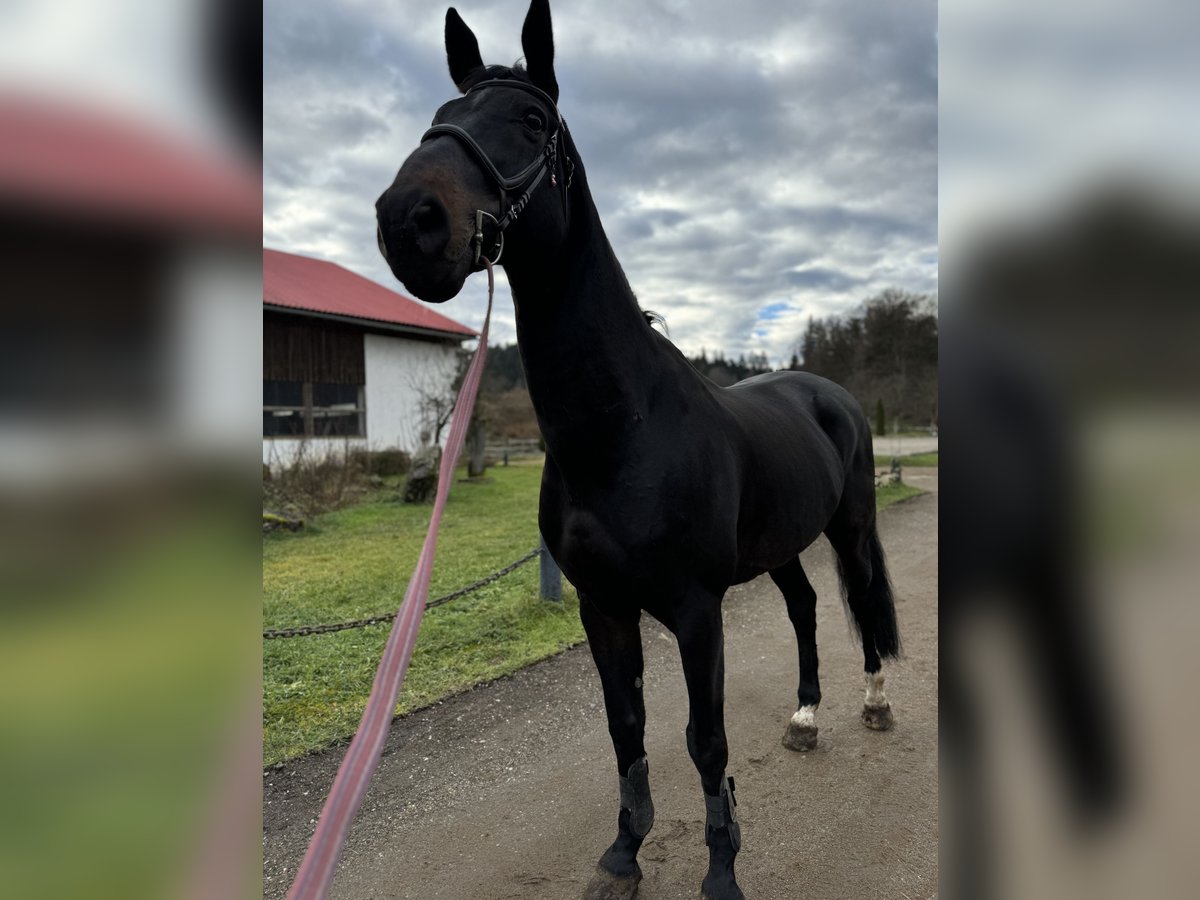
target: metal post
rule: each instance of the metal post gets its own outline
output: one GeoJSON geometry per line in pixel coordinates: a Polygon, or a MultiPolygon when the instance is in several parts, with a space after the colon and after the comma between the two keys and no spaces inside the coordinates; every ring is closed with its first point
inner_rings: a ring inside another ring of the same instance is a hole
{"type": "Polygon", "coordinates": [[[539,535],[541,552],[539,559],[540,569],[540,593],[543,600],[562,603],[562,573],[547,548],[544,538],[539,535]]]}

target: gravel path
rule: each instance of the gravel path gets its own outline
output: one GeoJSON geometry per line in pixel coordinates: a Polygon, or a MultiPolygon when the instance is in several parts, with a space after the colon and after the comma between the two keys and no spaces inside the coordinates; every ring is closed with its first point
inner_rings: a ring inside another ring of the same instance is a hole
{"type": "MultiPolygon", "coordinates": [[[[861,651],[849,641],[830,550],[822,539],[804,555],[805,567],[819,596],[818,629],[823,697],[818,748],[807,755],[790,752],[779,742],[795,703],[797,668],[794,636],[780,595],[767,577],[732,589],[726,597],[726,723],[744,841],[738,860],[738,878],[748,898],[926,898],[936,896],[938,827],[937,740],[937,469],[921,471],[921,487],[934,491],[883,511],[880,529],[895,585],[906,660],[884,669],[897,726],[887,734],[868,731],[858,722],[863,696],[861,651]]],[[[577,898],[614,833],[617,808],[616,768],[606,726],[599,683],[587,647],[579,648],[395,722],[381,765],[350,837],[331,896],[348,900],[395,898],[577,898]]],[[[645,616],[647,740],[657,821],[639,857],[644,874],[639,900],[698,897],[707,857],[699,780],[685,749],[686,696],[674,638],[645,616]]],[[[284,897],[342,755],[334,749],[264,773],[264,896],[284,897]]]]}

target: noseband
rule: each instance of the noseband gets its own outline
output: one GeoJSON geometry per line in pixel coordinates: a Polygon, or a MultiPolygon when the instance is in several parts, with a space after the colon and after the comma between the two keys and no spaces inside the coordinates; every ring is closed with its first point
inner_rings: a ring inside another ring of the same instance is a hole
{"type": "MultiPolygon", "coordinates": [[[[558,120],[558,126],[536,158],[520,172],[511,177],[504,177],[475,139],[460,126],[449,124],[432,125],[422,136],[421,143],[442,135],[450,135],[466,147],[479,161],[499,190],[499,218],[488,211],[477,209],[472,244],[474,248],[474,265],[479,266],[482,259],[494,264],[498,263],[504,247],[504,232],[520,215],[535,189],[549,171],[551,187],[558,187],[556,171],[559,165],[559,135],[566,131],[566,124],[552,98],[536,86],[514,79],[494,79],[482,82],[470,88],[466,93],[494,86],[516,88],[535,95],[547,104],[558,120]],[[494,257],[490,259],[483,254],[484,235],[483,226],[485,218],[491,220],[496,229],[496,237],[493,245],[494,257]],[[505,210],[508,193],[523,188],[523,193],[505,210]]],[[[563,192],[564,217],[567,213],[568,193],[574,175],[574,163],[564,152],[563,157],[566,163],[567,182],[563,192]]]]}

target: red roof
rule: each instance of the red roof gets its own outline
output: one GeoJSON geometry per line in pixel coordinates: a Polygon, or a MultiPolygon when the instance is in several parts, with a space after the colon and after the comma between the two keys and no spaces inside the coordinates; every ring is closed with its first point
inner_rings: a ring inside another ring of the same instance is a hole
{"type": "Polygon", "coordinates": [[[263,299],[266,304],[326,314],[374,321],[460,336],[464,338],[477,336],[476,331],[435,312],[431,308],[331,262],[263,248],[263,299]]]}
{"type": "Polygon", "coordinates": [[[100,216],[107,220],[130,220],[183,231],[198,230],[248,236],[261,230],[261,176],[245,165],[190,147],[146,124],[89,109],[0,92],[0,203],[14,201],[54,212],[100,216]]]}

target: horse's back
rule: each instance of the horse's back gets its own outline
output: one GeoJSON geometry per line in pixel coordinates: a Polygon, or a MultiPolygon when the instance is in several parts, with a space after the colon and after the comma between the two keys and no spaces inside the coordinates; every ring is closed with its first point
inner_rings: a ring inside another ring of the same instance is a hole
{"type": "Polygon", "coordinates": [[[844,469],[865,458],[871,459],[871,438],[869,424],[857,401],[849,392],[834,382],[812,373],[793,371],[779,371],[752,377],[725,389],[726,407],[742,425],[757,436],[774,434],[779,438],[815,439],[812,445],[805,441],[805,450],[819,453],[827,449],[817,435],[822,435],[834,449],[844,469]]]}
{"type": "Polygon", "coordinates": [[[720,391],[721,404],[736,424],[738,451],[741,458],[741,503],[739,521],[739,577],[750,577],[786,562],[819,536],[840,506],[848,483],[861,480],[872,463],[869,425],[853,396],[835,383],[810,373],[788,371],[763,374],[720,391]]]}

